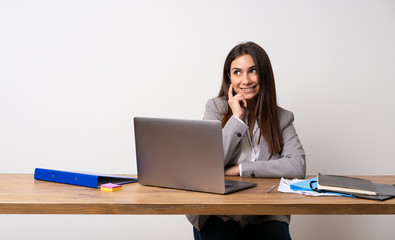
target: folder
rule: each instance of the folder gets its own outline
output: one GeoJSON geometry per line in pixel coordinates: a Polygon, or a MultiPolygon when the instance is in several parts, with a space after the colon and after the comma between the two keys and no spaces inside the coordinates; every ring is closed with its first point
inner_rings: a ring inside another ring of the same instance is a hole
{"type": "MultiPolygon", "coordinates": [[[[315,192],[317,191],[313,190],[317,188],[317,177],[313,178],[298,182],[299,183],[294,183],[290,185],[290,189],[294,191],[308,191],[315,192]],[[313,189],[311,188],[312,186],[313,188],[313,189]]],[[[346,194],[334,192],[326,192],[331,194],[340,196],[353,197],[353,196],[346,194]]]]}
{"type": "MultiPolygon", "coordinates": [[[[375,200],[386,200],[395,197],[395,185],[391,184],[385,184],[372,182],[368,180],[364,179],[357,178],[344,176],[334,175],[326,175],[318,173],[318,188],[320,191],[320,182],[322,186],[333,186],[330,191],[348,194],[356,197],[361,198],[375,200]],[[362,191],[354,191],[357,190],[362,190],[369,190],[377,194],[376,195],[362,194],[362,191]],[[326,181],[322,182],[323,178],[326,181]]],[[[321,186],[321,190],[325,190],[321,186]]]]}
{"type": "Polygon", "coordinates": [[[351,177],[335,175],[329,175],[318,173],[317,179],[317,189],[322,190],[340,192],[344,192],[358,194],[370,195],[377,196],[378,192],[376,188],[372,182],[366,179],[351,177]]]}
{"type": "Polygon", "coordinates": [[[119,184],[123,184],[137,182],[137,178],[122,177],[120,176],[107,175],[88,173],[71,172],[65,171],[53,170],[51,169],[35,168],[34,179],[39,180],[68,184],[87,187],[96,188],[100,188],[101,185],[107,183],[119,184]]]}

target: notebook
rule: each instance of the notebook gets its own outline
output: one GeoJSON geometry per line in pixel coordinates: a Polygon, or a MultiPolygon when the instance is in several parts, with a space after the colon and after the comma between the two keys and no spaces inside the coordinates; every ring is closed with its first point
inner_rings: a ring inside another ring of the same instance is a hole
{"type": "Polygon", "coordinates": [[[225,180],[224,173],[224,157],[222,139],[222,129],[220,121],[210,120],[193,120],[173,119],[134,117],[134,126],[136,153],[138,180],[140,184],[151,186],[163,187],[220,194],[226,194],[255,186],[256,183],[225,180]]]}
{"type": "Polygon", "coordinates": [[[386,200],[395,197],[395,185],[391,184],[386,184],[371,182],[370,180],[352,177],[343,176],[335,175],[326,175],[318,173],[317,180],[317,188],[320,190],[333,191],[348,194],[360,198],[376,200],[386,200]]]}
{"type": "Polygon", "coordinates": [[[317,188],[320,190],[348,193],[361,194],[377,196],[378,194],[377,190],[373,183],[366,179],[351,177],[335,175],[327,175],[318,173],[317,179],[317,188]]]}

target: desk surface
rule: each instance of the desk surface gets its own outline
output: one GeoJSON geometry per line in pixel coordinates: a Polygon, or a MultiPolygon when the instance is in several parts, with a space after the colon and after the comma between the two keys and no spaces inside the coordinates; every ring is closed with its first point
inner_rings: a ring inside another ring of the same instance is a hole
{"type": "MultiPolygon", "coordinates": [[[[248,178],[231,177],[227,179],[249,181],[258,183],[257,187],[226,195],[221,195],[162,188],[142,186],[138,183],[125,184],[121,191],[107,192],[96,189],[56,183],[34,180],[32,174],[0,174],[0,214],[187,214],[210,215],[274,215],[303,214],[395,214],[395,198],[384,201],[379,201],[341,197],[312,197],[295,194],[280,193],[275,188],[270,194],[266,191],[274,184],[279,185],[279,179],[248,178]]],[[[395,176],[359,176],[380,183],[395,183],[395,176]]]]}

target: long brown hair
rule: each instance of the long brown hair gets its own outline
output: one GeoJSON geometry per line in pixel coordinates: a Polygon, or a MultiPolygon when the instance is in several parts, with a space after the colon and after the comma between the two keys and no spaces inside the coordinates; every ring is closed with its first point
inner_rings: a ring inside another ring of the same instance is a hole
{"type": "MultiPolygon", "coordinates": [[[[270,154],[281,152],[283,145],[280,131],[278,115],[278,110],[275,86],[273,70],[270,60],[265,50],[258,45],[252,42],[245,42],[247,43],[242,43],[234,47],[229,53],[225,61],[223,72],[223,78],[219,96],[225,96],[228,100],[228,93],[231,82],[230,77],[230,69],[232,61],[239,56],[247,54],[251,56],[254,62],[259,79],[260,91],[257,97],[257,102],[255,112],[261,136],[267,141],[270,154]]],[[[222,120],[222,124],[223,128],[233,114],[230,107],[228,105],[228,110],[222,120]]]]}

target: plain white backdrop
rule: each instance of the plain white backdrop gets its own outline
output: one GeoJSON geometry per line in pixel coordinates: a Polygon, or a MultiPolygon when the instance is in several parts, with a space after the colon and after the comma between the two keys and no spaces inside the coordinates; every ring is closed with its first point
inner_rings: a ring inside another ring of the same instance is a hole
{"type": "MultiPolygon", "coordinates": [[[[136,173],[132,117],[143,116],[197,119],[202,118],[206,101],[217,95],[220,85],[223,63],[227,54],[234,45],[244,41],[254,41],[263,47],[270,56],[275,74],[279,104],[295,114],[295,126],[307,154],[307,173],[360,174],[395,174],[394,147],[395,123],[395,64],[395,1],[314,1],[310,0],[298,1],[158,1],[41,1],[12,1],[0,0],[0,173],[33,173],[35,167],[107,173],[136,173]]],[[[111,238],[134,239],[192,239],[192,227],[183,216],[85,215],[0,215],[0,230],[4,239],[106,239],[111,238]]],[[[395,239],[394,216],[373,215],[331,216],[293,216],[290,227],[293,239],[395,239]]]]}

